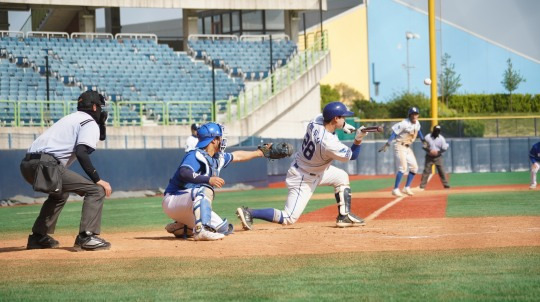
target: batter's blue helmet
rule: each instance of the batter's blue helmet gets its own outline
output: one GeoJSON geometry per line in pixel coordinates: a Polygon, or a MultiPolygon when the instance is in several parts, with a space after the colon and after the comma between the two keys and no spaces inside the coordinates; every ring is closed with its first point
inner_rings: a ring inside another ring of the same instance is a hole
{"type": "Polygon", "coordinates": [[[349,110],[343,103],[335,101],[337,102],[332,102],[326,105],[323,110],[323,115],[324,121],[329,121],[333,119],[334,117],[343,116],[352,116],[355,114],[349,110]]]}
{"type": "Polygon", "coordinates": [[[198,128],[197,135],[199,141],[196,146],[198,148],[204,148],[209,145],[212,140],[216,137],[222,137],[223,135],[222,127],[219,124],[215,123],[207,123],[198,128]]]}
{"type": "Polygon", "coordinates": [[[410,116],[412,114],[419,114],[419,111],[417,107],[411,107],[408,111],[408,116],[410,116]]]}

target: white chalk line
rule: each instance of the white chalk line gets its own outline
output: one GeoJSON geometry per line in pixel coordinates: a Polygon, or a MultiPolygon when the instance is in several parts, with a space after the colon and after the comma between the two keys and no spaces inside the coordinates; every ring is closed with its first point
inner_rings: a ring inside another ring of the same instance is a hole
{"type": "MultiPolygon", "coordinates": [[[[405,198],[409,196],[401,196],[403,197],[399,197],[382,207],[375,211],[363,220],[367,221],[366,222],[374,219],[384,212],[390,208],[403,200],[405,198]]],[[[426,185],[429,183],[432,178],[434,174],[432,173],[431,173],[428,178],[426,185]]]]}
{"type": "Polygon", "coordinates": [[[403,200],[407,196],[401,196],[403,197],[399,197],[382,207],[375,211],[363,220],[367,221],[370,221],[374,219],[391,207],[403,200]]]}

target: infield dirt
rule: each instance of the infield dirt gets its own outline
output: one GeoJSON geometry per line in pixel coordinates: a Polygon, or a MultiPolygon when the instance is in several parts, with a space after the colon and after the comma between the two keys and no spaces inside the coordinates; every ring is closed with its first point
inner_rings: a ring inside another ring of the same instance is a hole
{"type": "MultiPolygon", "coordinates": [[[[540,216],[508,217],[446,218],[445,213],[447,195],[461,192],[478,192],[486,189],[477,187],[457,190],[434,190],[422,192],[413,197],[407,197],[362,227],[344,228],[335,228],[336,207],[332,205],[302,216],[298,223],[291,226],[284,226],[266,223],[255,223],[253,231],[243,231],[239,224],[235,225],[236,232],[222,240],[214,242],[197,242],[190,240],[178,239],[160,229],[142,232],[107,233],[102,236],[112,243],[112,249],[108,251],[90,252],[74,252],[72,246],[75,236],[54,236],[60,243],[60,248],[49,250],[25,250],[26,238],[21,238],[14,240],[1,240],[0,245],[0,253],[4,259],[71,259],[100,258],[191,257],[208,258],[311,254],[322,254],[347,252],[417,250],[479,249],[501,247],[530,246],[540,246],[540,216]]],[[[386,191],[354,194],[353,211],[364,217],[393,200],[386,191]]],[[[507,186],[503,191],[523,190],[522,186],[507,186]]],[[[325,198],[325,196],[314,196],[314,198],[325,198]]]]}

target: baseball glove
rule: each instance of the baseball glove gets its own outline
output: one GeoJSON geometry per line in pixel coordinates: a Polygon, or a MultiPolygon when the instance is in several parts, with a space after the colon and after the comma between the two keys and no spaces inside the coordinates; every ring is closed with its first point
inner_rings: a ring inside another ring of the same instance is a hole
{"type": "Polygon", "coordinates": [[[264,157],[271,159],[280,159],[282,158],[291,156],[293,153],[293,146],[288,143],[283,142],[279,143],[263,144],[262,146],[258,146],[258,149],[262,151],[264,157]]]}

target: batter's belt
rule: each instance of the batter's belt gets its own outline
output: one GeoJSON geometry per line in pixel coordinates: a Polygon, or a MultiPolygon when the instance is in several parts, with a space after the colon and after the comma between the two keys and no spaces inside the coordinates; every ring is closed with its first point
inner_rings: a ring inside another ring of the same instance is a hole
{"type": "Polygon", "coordinates": [[[317,174],[311,173],[310,173],[299,167],[297,163],[295,162],[293,165],[295,168],[306,174],[309,174],[311,176],[317,176],[317,174]]]}

